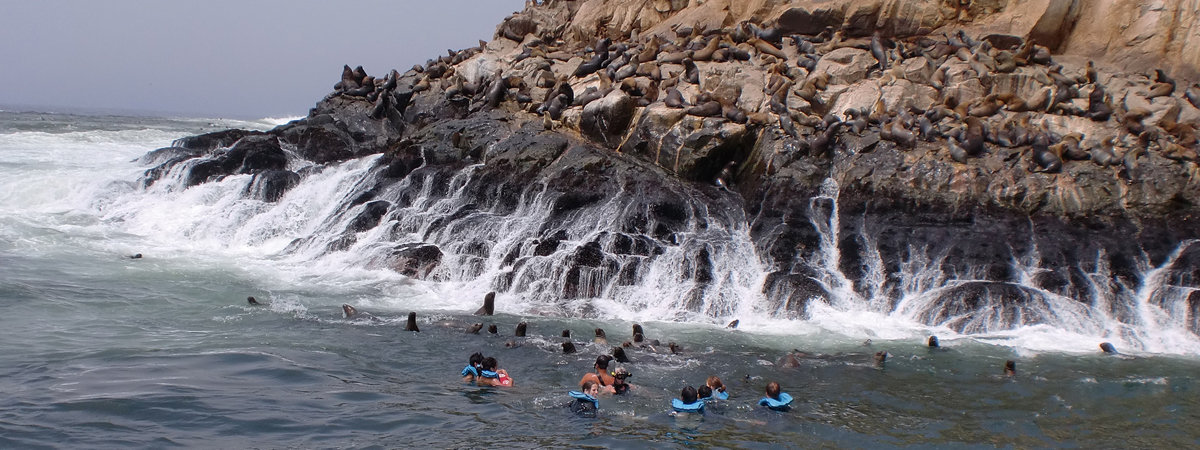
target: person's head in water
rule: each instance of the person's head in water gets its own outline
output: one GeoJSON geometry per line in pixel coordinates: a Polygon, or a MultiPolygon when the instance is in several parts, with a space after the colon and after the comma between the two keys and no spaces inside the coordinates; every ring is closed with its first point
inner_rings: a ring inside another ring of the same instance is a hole
{"type": "Polygon", "coordinates": [[[469,356],[469,365],[477,368],[481,368],[485,358],[480,352],[476,352],[469,356]]]}
{"type": "Polygon", "coordinates": [[[777,382],[773,381],[766,385],[765,393],[767,397],[778,400],[780,397],[781,387],[777,382]]]}
{"type": "Polygon", "coordinates": [[[698,398],[698,394],[696,389],[690,385],[685,387],[681,391],[680,398],[684,404],[691,404],[696,402],[698,398]]]}
{"type": "Polygon", "coordinates": [[[498,361],[493,357],[486,357],[482,362],[482,369],[486,371],[495,371],[498,365],[498,361]]]}
{"type": "Polygon", "coordinates": [[[602,372],[607,371],[609,363],[613,358],[608,355],[601,355],[597,357],[594,367],[597,371],[602,372]]]}
{"type": "Polygon", "coordinates": [[[582,384],[581,388],[581,392],[589,396],[594,397],[598,396],[599,390],[599,384],[594,381],[587,381],[582,384]]]}
{"type": "Polygon", "coordinates": [[[613,385],[612,385],[615,394],[623,394],[629,391],[630,385],[627,380],[632,375],[625,367],[619,367],[611,372],[613,379],[613,385]]]}
{"type": "Polygon", "coordinates": [[[712,391],[723,392],[726,390],[720,378],[716,376],[709,376],[706,380],[706,387],[709,387],[712,391]]]}
{"type": "Polygon", "coordinates": [[[709,386],[705,385],[697,389],[697,394],[699,399],[707,399],[713,396],[713,390],[709,386]]]}

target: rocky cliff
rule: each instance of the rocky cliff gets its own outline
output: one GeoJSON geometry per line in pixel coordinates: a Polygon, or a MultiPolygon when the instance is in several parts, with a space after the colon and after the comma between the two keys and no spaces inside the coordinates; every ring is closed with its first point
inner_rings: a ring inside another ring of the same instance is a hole
{"type": "Polygon", "coordinates": [[[147,186],[173,175],[185,186],[247,174],[247,195],[274,202],[312,173],[345,161],[372,157],[374,167],[354,198],[330,199],[340,205],[329,236],[307,236],[295,244],[365,252],[364,265],[390,267],[416,278],[477,281],[508,295],[557,307],[557,313],[594,313],[588,299],[614,300],[628,309],[647,308],[645,295],[663,297],[677,320],[696,314],[718,322],[749,310],[804,317],[814,301],[837,308],[870,310],[973,332],[1044,323],[1136,338],[1149,325],[1197,330],[1200,323],[1200,263],[1196,127],[1200,125],[1200,88],[1189,82],[1200,68],[1196,1],[977,0],[973,1],[857,0],[846,1],[554,0],[534,3],[500,23],[492,41],[376,78],[347,66],[333,91],[303,119],[262,134],[233,131],[189,138],[147,156],[147,186]],[[1146,304],[1168,313],[1146,318],[1146,304]]]}

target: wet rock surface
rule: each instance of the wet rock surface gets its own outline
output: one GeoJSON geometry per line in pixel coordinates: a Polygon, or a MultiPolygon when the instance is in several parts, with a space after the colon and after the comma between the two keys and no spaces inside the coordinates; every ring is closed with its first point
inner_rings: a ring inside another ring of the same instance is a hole
{"type": "MultiPolygon", "coordinates": [[[[332,250],[345,249],[379,225],[398,246],[378,261],[416,278],[465,279],[484,277],[495,289],[546,300],[625,296],[624,288],[657,276],[649,267],[671,260],[675,293],[682,308],[720,318],[731,313],[723,302],[740,271],[721,265],[736,249],[712,240],[746,235],[766,274],[756,288],[782,314],[803,316],[810,303],[850,295],[884,312],[911,307],[915,297],[927,296],[917,320],[964,329],[1026,325],[1048,320],[1029,309],[1039,302],[1078,302],[1098,292],[1130,296],[1147,268],[1162,265],[1177,286],[1197,286],[1195,253],[1186,243],[1198,238],[1197,138],[1200,110],[1185,96],[1196,62],[1159,57],[1163,72],[1124,72],[1077,41],[1099,27],[1075,23],[1096,13],[1087,2],[973,2],[965,6],[903,1],[765,2],[656,2],[652,13],[627,2],[550,2],[531,6],[502,22],[491,42],[376,78],[346,66],[334,90],[303,119],[261,134],[234,130],[187,138],[147,156],[143,185],[153,184],[177,166],[187,168],[182,184],[190,186],[234,174],[254,174],[254,197],[275,202],[297,183],[297,167],[319,167],[378,154],[361,197],[345,206],[356,215],[332,250]],[[436,200],[453,200],[453,210],[428,210],[436,200]],[[535,225],[514,225],[521,215],[540,218],[535,225]],[[965,320],[972,311],[995,312],[965,320]]],[[[1127,315],[1114,303],[1111,315],[1127,315]]]]}

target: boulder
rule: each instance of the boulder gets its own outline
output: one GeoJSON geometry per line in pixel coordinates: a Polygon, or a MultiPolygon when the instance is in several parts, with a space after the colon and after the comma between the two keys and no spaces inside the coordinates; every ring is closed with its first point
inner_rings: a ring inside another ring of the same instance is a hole
{"type": "Polygon", "coordinates": [[[843,47],[832,51],[822,57],[815,68],[814,73],[826,72],[830,75],[830,84],[852,84],[865,78],[871,68],[877,66],[878,62],[868,51],[850,47],[843,47]]]}
{"type": "Polygon", "coordinates": [[[591,102],[584,107],[579,122],[580,131],[586,136],[598,143],[614,149],[620,143],[620,139],[625,133],[633,119],[637,104],[635,100],[620,90],[615,90],[604,97],[591,102]]]}
{"type": "Polygon", "coordinates": [[[396,246],[389,256],[390,261],[389,268],[403,275],[418,279],[426,279],[441,263],[444,254],[436,245],[425,243],[407,243],[396,246]]]}

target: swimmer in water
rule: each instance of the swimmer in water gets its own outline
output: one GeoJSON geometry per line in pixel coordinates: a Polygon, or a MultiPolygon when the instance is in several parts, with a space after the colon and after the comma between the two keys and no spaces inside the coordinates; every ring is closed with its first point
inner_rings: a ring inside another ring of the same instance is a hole
{"type": "Polygon", "coordinates": [[[774,411],[786,412],[790,410],[790,405],[793,399],[789,394],[782,392],[780,386],[777,382],[773,381],[767,384],[765,391],[766,396],[761,399],[758,404],[766,407],[774,411]]]}
{"type": "Polygon", "coordinates": [[[599,385],[593,381],[585,381],[581,387],[581,391],[570,391],[569,395],[574,399],[567,405],[576,416],[595,418],[598,411],[598,403],[597,396],[599,392],[599,385]]]}
{"type": "Polygon", "coordinates": [[[671,406],[672,404],[673,414],[703,414],[704,410],[705,402],[699,399],[698,391],[693,386],[686,386],[681,391],[680,398],[672,399],[671,406]]]}
{"type": "Polygon", "coordinates": [[[461,373],[464,383],[474,383],[479,378],[481,366],[484,360],[484,356],[481,353],[477,352],[470,355],[468,365],[463,369],[461,373]]]}

